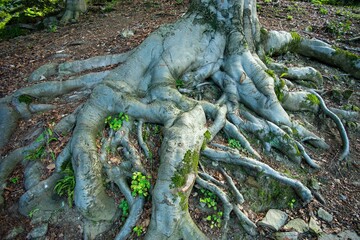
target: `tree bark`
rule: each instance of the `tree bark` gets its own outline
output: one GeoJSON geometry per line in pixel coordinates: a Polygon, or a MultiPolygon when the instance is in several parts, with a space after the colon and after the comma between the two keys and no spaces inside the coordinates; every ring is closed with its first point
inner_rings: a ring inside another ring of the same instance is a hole
{"type": "Polygon", "coordinates": [[[61,20],[61,23],[64,24],[73,23],[77,21],[81,13],[83,13],[87,11],[87,5],[86,0],[66,0],[66,9],[64,14],[61,20]]]}

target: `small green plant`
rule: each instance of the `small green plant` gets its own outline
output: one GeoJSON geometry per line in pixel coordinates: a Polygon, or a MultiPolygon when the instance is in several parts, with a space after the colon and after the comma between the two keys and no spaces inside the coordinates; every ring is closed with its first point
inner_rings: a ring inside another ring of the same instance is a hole
{"type": "Polygon", "coordinates": [[[28,215],[31,219],[32,218],[34,214],[35,213],[41,209],[36,208],[32,210],[28,213],[28,215]]]}
{"type": "Polygon", "coordinates": [[[264,0],[264,3],[271,3],[273,1],[271,0],[264,0]]]}
{"type": "Polygon", "coordinates": [[[357,106],[349,104],[347,104],[343,106],[343,109],[349,111],[353,111],[360,112],[360,108],[357,106]]]}
{"type": "Polygon", "coordinates": [[[202,198],[200,198],[200,203],[204,203],[208,208],[213,208],[211,209],[217,210],[217,199],[216,195],[212,192],[208,190],[204,189],[200,189],[201,193],[205,196],[202,198]]]}
{"type": "Polygon", "coordinates": [[[122,127],[124,121],[128,122],[129,120],[129,118],[127,114],[120,112],[117,117],[108,116],[105,120],[105,123],[109,125],[110,129],[114,129],[112,130],[117,131],[122,127]]]}
{"type": "Polygon", "coordinates": [[[138,237],[141,236],[142,232],[143,234],[143,227],[141,226],[136,226],[133,228],[133,232],[136,233],[136,234],[138,237]]]}
{"type": "Polygon", "coordinates": [[[26,155],[25,159],[28,160],[38,160],[42,158],[44,156],[45,152],[45,146],[41,146],[36,149],[32,151],[31,151],[26,155]]]}
{"type": "Polygon", "coordinates": [[[220,211],[215,214],[209,215],[207,216],[206,220],[210,222],[210,225],[211,229],[215,227],[220,228],[221,226],[221,217],[223,216],[223,212],[220,211]]]}
{"type": "Polygon", "coordinates": [[[68,203],[68,204],[71,208],[73,203],[74,197],[74,191],[76,183],[76,181],[73,169],[72,168],[71,163],[70,161],[62,171],[64,175],[60,180],[58,180],[54,188],[54,191],[60,196],[67,195],[68,203]]]}
{"type": "Polygon", "coordinates": [[[331,33],[337,36],[344,35],[348,33],[352,25],[352,22],[349,20],[345,21],[347,22],[332,21],[328,22],[326,26],[326,30],[331,33]]]}
{"type": "Polygon", "coordinates": [[[131,187],[132,192],[132,196],[137,197],[135,196],[146,197],[149,195],[150,184],[150,182],[148,179],[152,178],[151,177],[143,175],[141,172],[134,172],[132,176],[131,187]]]}
{"type": "Polygon", "coordinates": [[[14,184],[15,184],[19,182],[19,177],[12,177],[11,179],[10,177],[10,182],[14,184]]]}
{"type": "Polygon", "coordinates": [[[275,61],[270,57],[271,56],[266,55],[265,56],[265,62],[266,64],[270,64],[271,63],[275,61]]]}
{"type": "Polygon", "coordinates": [[[104,8],[102,10],[105,12],[110,12],[115,10],[116,6],[116,5],[119,0],[114,0],[110,1],[107,1],[104,8]]]}
{"type": "Polygon", "coordinates": [[[29,104],[33,102],[33,97],[29,95],[25,94],[21,95],[18,97],[18,99],[20,103],[24,103],[29,104]]]}
{"type": "Polygon", "coordinates": [[[182,88],[184,85],[184,81],[180,79],[177,79],[176,82],[176,87],[178,88],[182,88]]]}
{"type": "Polygon", "coordinates": [[[266,69],[265,71],[270,77],[275,78],[276,76],[275,77],[275,72],[274,71],[270,69],[266,69]]]}
{"type": "Polygon", "coordinates": [[[124,220],[128,217],[129,213],[129,206],[128,202],[124,199],[120,202],[119,207],[122,211],[122,213],[121,220],[124,221],[126,221],[124,220]]]}
{"type": "Polygon", "coordinates": [[[327,15],[328,14],[328,10],[325,8],[321,7],[319,10],[319,13],[323,15],[327,15]]]}
{"type": "Polygon", "coordinates": [[[229,147],[233,148],[234,149],[240,149],[242,148],[241,144],[238,140],[234,139],[228,139],[228,143],[229,147]]]}
{"type": "Polygon", "coordinates": [[[48,31],[53,33],[57,31],[57,25],[56,24],[52,24],[48,27],[48,31]]]}
{"type": "Polygon", "coordinates": [[[289,205],[290,209],[294,209],[294,208],[296,201],[294,198],[292,199],[288,202],[288,207],[289,205]]]}
{"type": "Polygon", "coordinates": [[[212,192],[206,189],[201,188],[200,191],[204,197],[200,198],[200,203],[202,203],[207,206],[207,207],[216,211],[214,214],[209,215],[204,219],[209,222],[210,222],[210,227],[212,228],[217,227],[221,227],[221,217],[223,216],[223,212],[221,211],[217,211],[218,209],[217,196],[212,192]]]}
{"type": "Polygon", "coordinates": [[[287,18],[285,18],[289,21],[293,20],[293,16],[291,15],[287,15],[287,18]]]}
{"type": "Polygon", "coordinates": [[[176,4],[179,4],[177,5],[183,4],[183,0],[175,0],[176,4]]]}
{"type": "Polygon", "coordinates": [[[53,151],[49,148],[47,147],[50,142],[59,140],[55,137],[53,137],[53,132],[50,128],[46,128],[43,133],[38,136],[35,141],[39,143],[45,140],[46,146],[42,145],[35,149],[28,152],[25,158],[27,160],[38,160],[43,158],[47,156],[54,160],[55,159],[55,155],[53,151]]]}

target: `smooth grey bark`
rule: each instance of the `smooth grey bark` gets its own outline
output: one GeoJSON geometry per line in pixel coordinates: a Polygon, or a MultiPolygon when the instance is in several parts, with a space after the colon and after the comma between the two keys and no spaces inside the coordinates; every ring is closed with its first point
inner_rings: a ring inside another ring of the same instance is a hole
{"type": "Polygon", "coordinates": [[[72,23],[77,21],[81,13],[82,13],[86,12],[87,8],[87,5],[86,0],[66,0],[66,9],[61,21],[62,24],[72,23]]]}
{"type": "MultiPolygon", "coordinates": [[[[267,37],[261,36],[260,25],[256,16],[256,0],[193,0],[187,14],[175,23],[161,27],[149,36],[140,46],[128,53],[100,57],[52,66],[50,71],[39,70],[34,79],[41,80],[43,74],[57,74],[61,81],[39,83],[19,90],[7,97],[0,100],[0,110],[6,114],[0,120],[0,127],[5,130],[8,121],[31,117],[37,110],[51,108],[45,104],[54,98],[80,91],[88,93],[88,98],[72,115],[58,123],[55,129],[65,129],[72,132],[70,140],[56,161],[56,171],[61,173],[61,168],[66,162],[71,161],[76,179],[75,196],[75,205],[86,220],[85,237],[92,238],[109,228],[119,217],[119,210],[111,197],[107,195],[104,182],[109,181],[116,184],[130,205],[130,215],[116,239],[126,238],[140,217],[143,199],[133,198],[127,181],[133,172],[139,171],[146,175],[141,155],[129,136],[137,122],[137,138],[146,156],[146,142],[142,140],[141,127],[146,122],[163,125],[164,131],[157,180],[152,192],[152,212],[150,224],[145,237],[149,239],[206,238],[191,218],[188,208],[188,199],[196,180],[202,186],[216,193],[224,207],[223,237],[226,237],[230,215],[232,210],[249,236],[256,236],[256,225],[241,212],[239,206],[244,200],[231,178],[233,177],[223,169],[226,163],[263,173],[293,188],[305,204],[311,202],[312,196],[310,190],[300,182],[285,176],[261,161],[261,155],[250,143],[242,132],[253,134],[260,142],[265,150],[270,152],[272,148],[278,149],[297,165],[305,160],[313,169],[321,167],[306,152],[303,144],[307,142],[322,149],[330,147],[320,138],[289,117],[285,109],[296,106],[300,109],[300,101],[306,100],[307,93],[288,94],[288,102],[280,103],[274,89],[280,77],[270,75],[267,66],[260,60],[266,52],[284,49],[294,42],[291,34],[272,32],[267,37]],[[198,163],[206,160],[214,163],[227,181],[228,189],[223,184],[213,184],[217,180],[203,172],[198,175],[198,163]],[[201,96],[200,88],[213,83],[221,92],[221,97],[212,102],[199,100],[183,93],[196,92],[201,96]],[[245,157],[238,151],[218,143],[212,143],[220,131],[240,142],[251,157],[245,157]],[[119,131],[105,130],[105,117],[124,112],[131,117],[119,131]],[[108,165],[106,148],[123,155],[122,163],[116,165],[108,165]],[[87,73],[90,69],[122,63],[110,71],[87,73]],[[22,95],[37,99],[37,106],[20,101],[22,95]],[[184,87],[180,90],[175,86],[178,80],[183,81],[184,87]],[[61,80],[62,75],[76,75],[68,80],[61,80]],[[101,135],[104,130],[109,137],[101,135]]],[[[16,165],[27,156],[20,148],[2,158],[0,172],[0,193],[6,185],[6,179],[16,165]]],[[[34,200],[29,197],[33,190],[40,189],[42,182],[30,189],[23,199],[21,212],[26,215],[30,206],[34,206],[41,197],[41,191],[36,191],[37,196],[34,200]]],[[[303,80],[322,82],[316,78],[319,72],[307,68],[313,75],[303,80]]],[[[297,69],[291,69],[289,77],[297,80],[302,76],[297,69]]],[[[14,125],[1,140],[2,146],[6,145],[14,125]]],[[[24,149],[35,149],[44,142],[35,142],[24,149]]],[[[78,1],[67,1],[75,6],[78,1]]]]}

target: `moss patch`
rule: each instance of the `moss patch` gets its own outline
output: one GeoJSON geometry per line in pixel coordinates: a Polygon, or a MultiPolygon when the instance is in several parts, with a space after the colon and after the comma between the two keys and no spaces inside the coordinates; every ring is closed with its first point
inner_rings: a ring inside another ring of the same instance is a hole
{"type": "Polygon", "coordinates": [[[192,172],[196,172],[197,170],[199,159],[199,153],[194,150],[195,151],[188,150],[185,154],[182,162],[172,178],[172,187],[174,187],[178,188],[184,186],[187,180],[187,178],[188,174],[192,172]]]}
{"type": "Polygon", "coordinates": [[[276,76],[275,75],[274,71],[270,69],[266,69],[265,72],[271,77],[275,79],[276,76]]]}
{"type": "Polygon", "coordinates": [[[204,134],[204,138],[201,148],[201,150],[204,150],[205,149],[208,142],[210,141],[211,137],[211,133],[207,130],[204,134]]]}
{"type": "Polygon", "coordinates": [[[285,80],[281,79],[280,80],[275,82],[274,89],[275,93],[277,97],[280,102],[283,102],[284,100],[285,94],[284,96],[283,87],[284,89],[286,82],[285,84],[285,80]]]}
{"type": "Polygon", "coordinates": [[[308,94],[305,99],[305,101],[300,104],[306,107],[316,106],[320,105],[320,101],[317,97],[316,95],[312,94],[308,94]]]}

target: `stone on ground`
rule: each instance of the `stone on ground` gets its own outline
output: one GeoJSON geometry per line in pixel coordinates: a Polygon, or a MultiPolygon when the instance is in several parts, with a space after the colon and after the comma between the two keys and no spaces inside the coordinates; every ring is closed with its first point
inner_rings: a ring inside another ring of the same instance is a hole
{"type": "Polygon", "coordinates": [[[333,216],[328,212],[322,208],[319,208],[318,212],[317,213],[319,217],[320,218],[330,223],[333,219],[333,216]]]}
{"type": "Polygon", "coordinates": [[[345,230],[345,231],[338,234],[337,235],[333,234],[325,234],[320,236],[319,239],[320,240],[344,240],[342,239],[351,240],[360,240],[360,238],[356,232],[348,230],[345,230]]]}
{"type": "Polygon", "coordinates": [[[273,235],[275,235],[275,239],[278,240],[297,240],[298,238],[299,233],[297,232],[277,232],[273,235]]]}
{"type": "Polygon", "coordinates": [[[309,230],[309,226],[308,225],[303,219],[297,218],[298,219],[294,219],[288,222],[284,227],[286,230],[290,230],[292,229],[300,233],[307,232],[309,230]]]}
{"type": "Polygon", "coordinates": [[[274,209],[270,209],[267,213],[264,219],[259,222],[259,225],[262,226],[267,227],[269,228],[277,231],[285,224],[288,217],[288,215],[284,212],[280,210],[274,209]]]}
{"type": "Polygon", "coordinates": [[[309,229],[316,234],[320,234],[322,232],[321,227],[320,227],[315,219],[316,218],[311,217],[309,223],[309,229]]]}

